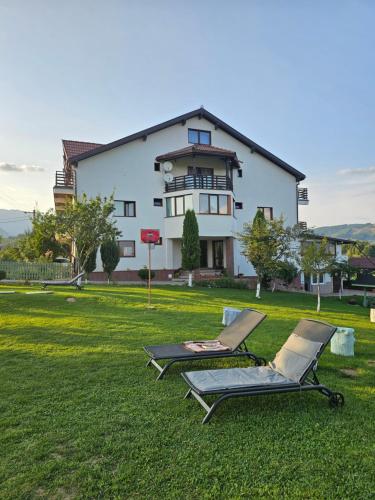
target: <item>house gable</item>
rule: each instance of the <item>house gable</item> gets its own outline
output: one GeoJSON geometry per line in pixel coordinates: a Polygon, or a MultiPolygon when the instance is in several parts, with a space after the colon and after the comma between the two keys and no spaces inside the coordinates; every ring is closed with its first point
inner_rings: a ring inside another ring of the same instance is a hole
{"type": "Polygon", "coordinates": [[[305,175],[257,144],[253,141],[245,136],[223,121],[203,108],[200,108],[167,121],[141,131],[110,143],[95,148],[75,156],[70,159],[71,163],[77,164],[80,161],[119,147],[139,139],[147,140],[147,137],[150,135],[178,124],[185,125],[188,120],[192,118],[203,118],[213,124],[215,128],[225,132],[249,148],[251,152],[255,152],[264,157],[288,173],[295,177],[297,181],[301,181],[305,179],[305,175]]]}

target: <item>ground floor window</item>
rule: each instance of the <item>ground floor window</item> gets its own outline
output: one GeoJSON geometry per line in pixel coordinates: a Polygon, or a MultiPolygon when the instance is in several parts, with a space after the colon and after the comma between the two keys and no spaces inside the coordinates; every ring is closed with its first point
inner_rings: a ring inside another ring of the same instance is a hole
{"type": "Polygon", "coordinates": [[[135,241],[131,240],[119,240],[118,242],[120,257],[135,257],[135,241]]]}
{"type": "MultiPolygon", "coordinates": [[[[311,283],[315,285],[318,284],[318,275],[315,273],[311,275],[311,283]]],[[[319,275],[319,284],[324,284],[324,274],[322,273],[320,274],[319,275]]]]}

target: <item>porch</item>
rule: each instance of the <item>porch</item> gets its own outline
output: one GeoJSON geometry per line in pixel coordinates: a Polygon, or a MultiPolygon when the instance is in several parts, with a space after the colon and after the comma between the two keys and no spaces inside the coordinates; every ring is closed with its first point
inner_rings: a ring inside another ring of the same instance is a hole
{"type": "MultiPolygon", "coordinates": [[[[200,238],[201,257],[200,258],[200,274],[214,275],[219,274],[225,270],[229,275],[233,275],[234,270],[233,237],[218,237],[200,238]]],[[[175,239],[166,239],[166,252],[167,266],[168,268],[179,269],[182,267],[181,246],[181,241],[180,237],[175,239]]]]}

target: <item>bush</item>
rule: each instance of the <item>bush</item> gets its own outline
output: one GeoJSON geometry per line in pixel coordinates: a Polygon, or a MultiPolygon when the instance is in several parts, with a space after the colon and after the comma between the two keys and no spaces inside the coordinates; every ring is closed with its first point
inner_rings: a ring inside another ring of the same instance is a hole
{"type": "MultiPolygon", "coordinates": [[[[146,280],[144,281],[148,280],[148,269],[146,266],[142,268],[138,271],[138,276],[141,278],[139,279],[146,280]]],[[[152,269],[151,271],[151,278],[152,280],[155,276],[155,273],[152,269]]]]}
{"type": "Polygon", "coordinates": [[[6,272],[2,270],[0,270],[0,280],[2,280],[6,278],[6,272]]]}
{"type": "Polygon", "coordinates": [[[232,278],[227,278],[220,278],[213,280],[200,280],[193,282],[197,287],[218,288],[223,288],[244,289],[248,289],[248,282],[244,280],[236,280],[232,278]]]}

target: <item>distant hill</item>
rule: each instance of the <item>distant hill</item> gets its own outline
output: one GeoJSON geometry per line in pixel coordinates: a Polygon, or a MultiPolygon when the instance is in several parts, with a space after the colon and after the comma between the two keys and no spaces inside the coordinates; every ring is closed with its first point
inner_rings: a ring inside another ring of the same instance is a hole
{"type": "Polygon", "coordinates": [[[16,236],[25,232],[26,231],[31,229],[31,219],[30,214],[26,214],[22,211],[18,210],[12,210],[0,209],[0,235],[4,237],[16,236]]]}
{"type": "Polygon", "coordinates": [[[375,224],[369,223],[363,224],[349,224],[330,226],[319,227],[314,229],[314,232],[321,235],[339,238],[368,241],[375,243],[375,224]]]}

